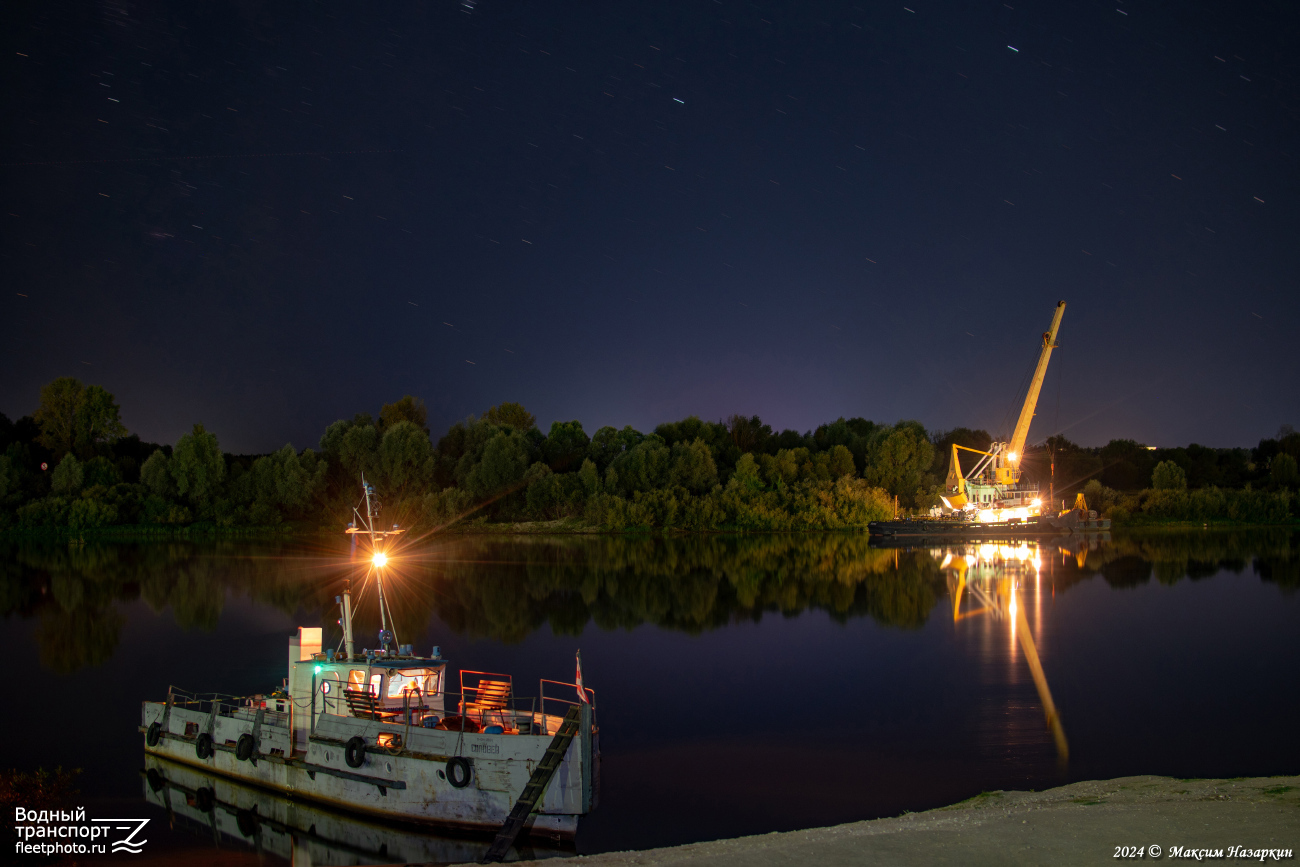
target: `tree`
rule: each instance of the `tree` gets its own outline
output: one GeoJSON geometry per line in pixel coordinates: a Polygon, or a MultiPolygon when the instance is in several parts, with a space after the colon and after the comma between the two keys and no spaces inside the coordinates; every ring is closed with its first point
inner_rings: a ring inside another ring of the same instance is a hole
{"type": "Polygon", "coordinates": [[[77,431],[76,420],[77,409],[85,387],[78,379],[71,377],[61,377],[42,387],[40,394],[40,406],[33,415],[41,430],[38,442],[57,456],[65,454],[73,448],[77,431]]]}
{"type": "Polygon", "coordinates": [[[1177,464],[1166,459],[1155,466],[1152,476],[1152,487],[1158,490],[1187,490],[1187,477],[1185,471],[1177,464]]]}
{"type": "Polygon", "coordinates": [[[259,458],[253,464],[248,473],[251,483],[255,507],[260,506],[262,510],[259,514],[269,514],[273,521],[276,514],[268,510],[283,511],[295,516],[304,512],[324,488],[327,464],[308,449],[300,456],[290,443],[276,452],[259,458]]]}
{"type": "Polygon", "coordinates": [[[433,447],[427,434],[413,422],[403,420],[395,423],[384,432],[379,449],[382,478],[386,491],[403,497],[422,492],[433,476],[434,464],[433,447]]]}
{"type": "Polygon", "coordinates": [[[154,495],[164,499],[171,499],[175,493],[175,484],[168,466],[168,458],[162,450],[158,449],[149,456],[142,465],[140,471],[140,482],[146,486],[154,495]]]}
{"type": "Polygon", "coordinates": [[[61,377],[41,388],[41,403],[34,416],[41,429],[39,442],[54,453],[56,457],[76,449],[85,457],[93,456],[99,446],[125,435],[126,431],[120,420],[120,412],[112,395],[100,386],[85,387],[77,378],[61,377]]]}
{"type": "Polygon", "coordinates": [[[536,462],[528,468],[523,477],[523,483],[526,487],[526,504],[533,516],[544,519],[549,517],[557,504],[559,489],[557,482],[558,478],[546,463],[536,462]]]}
{"type": "Polygon", "coordinates": [[[644,440],[644,435],[629,426],[619,430],[611,426],[606,426],[599,429],[592,438],[588,450],[589,457],[595,462],[597,469],[601,474],[620,456],[644,440]]]}
{"type": "Polygon", "coordinates": [[[93,455],[100,445],[113,442],[128,433],[120,420],[120,411],[112,395],[100,386],[92,385],[83,390],[76,412],[75,439],[77,449],[84,455],[93,455]]]}
{"type": "Polygon", "coordinates": [[[108,488],[122,481],[122,475],[116,464],[105,456],[96,456],[83,464],[83,483],[86,488],[101,486],[108,488]]]}
{"type": "Polygon", "coordinates": [[[386,430],[399,421],[409,421],[422,430],[427,438],[429,432],[427,421],[427,408],[422,400],[407,394],[394,403],[386,404],[381,408],[378,427],[382,430],[386,430]]]}
{"type": "Polygon", "coordinates": [[[763,484],[758,465],[752,453],[746,451],[736,463],[735,470],[729,483],[729,488],[733,486],[752,491],[757,491],[763,489],[763,484]]]}
{"type": "Polygon", "coordinates": [[[180,438],[167,465],[175,485],[178,495],[197,507],[203,507],[216,497],[225,476],[225,462],[216,435],[206,431],[202,424],[196,423],[191,433],[180,438]]]}
{"type": "Polygon", "coordinates": [[[483,414],[483,420],[497,426],[503,426],[508,425],[522,432],[535,427],[536,418],[519,403],[506,402],[491,408],[483,414]]]}
{"type": "Polygon", "coordinates": [[[1100,474],[1100,480],[1104,485],[1119,490],[1138,490],[1142,488],[1146,479],[1150,478],[1154,467],[1154,453],[1141,444],[1129,439],[1117,439],[1111,441],[1099,451],[1103,467],[1100,474]]]}
{"type": "Polygon", "coordinates": [[[765,451],[767,442],[772,436],[772,429],[769,425],[763,424],[759,416],[746,417],[734,414],[727,419],[727,428],[733,442],[742,453],[759,452],[765,451]]]}
{"type": "Polygon", "coordinates": [[[709,492],[718,482],[717,468],[708,445],[701,439],[696,438],[692,443],[678,442],[672,448],[672,464],[669,480],[671,484],[682,486],[695,495],[709,492]]]}
{"type": "Polygon", "coordinates": [[[901,496],[914,494],[921,486],[923,473],[931,466],[933,458],[933,448],[923,427],[916,422],[901,422],[891,429],[881,429],[886,434],[875,441],[869,453],[869,464],[864,475],[871,484],[884,488],[891,494],[901,496]]]}
{"type": "Polygon", "coordinates": [[[856,473],[854,458],[852,453],[847,446],[837,444],[831,448],[829,455],[829,467],[832,478],[836,479],[846,476],[853,477],[856,473]]]}
{"type": "Polygon", "coordinates": [[[363,473],[375,477],[380,465],[379,449],[381,437],[377,428],[370,424],[355,424],[344,432],[339,443],[338,456],[339,463],[354,479],[359,479],[363,473]]]}
{"type": "Polygon", "coordinates": [[[597,492],[600,487],[600,475],[595,463],[588,458],[583,460],[578,475],[583,489],[587,496],[589,496],[597,492]]]}
{"type": "Polygon", "coordinates": [[[1271,463],[1270,474],[1274,483],[1280,487],[1292,488],[1297,486],[1300,476],[1296,459],[1287,453],[1281,453],[1274,457],[1271,463]]]}
{"type": "Polygon", "coordinates": [[[800,468],[809,459],[809,451],[805,448],[800,447],[789,449],[783,448],[778,450],[775,455],[761,455],[758,462],[764,478],[769,485],[792,484],[799,480],[800,468]]]}
{"type": "Polygon", "coordinates": [[[648,491],[664,487],[668,481],[671,462],[671,453],[659,436],[652,434],[614,460],[609,466],[616,475],[618,491],[628,496],[638,491],[648,491]]]}
{"type": "Polygon", "coordinates": [[[542,453],[547,464],[556,472],[564,472],[584,459],[590,440],[585,433],[580,422],[576,420],[568,422],[553,422],[548,435],[542,446],[542,453]]]}
{"type": "Polygon", "coordinates": [[[72,453],[67,453],[56,467],[52,475],[51,486],[55,493],[65,496],[71,496],[81,489],[83,482],[83,467],[81,463],[72,453]]]}
{"type": "Polygon", "coordinates": [[[499,431],[485,444],[481,459],[470,468],[465,478],[465,487],[477,499],[483,499],[514,486],[520,482],[529,465],[529,455],[526,443],[522,435],[516,431],[499,431]]]}

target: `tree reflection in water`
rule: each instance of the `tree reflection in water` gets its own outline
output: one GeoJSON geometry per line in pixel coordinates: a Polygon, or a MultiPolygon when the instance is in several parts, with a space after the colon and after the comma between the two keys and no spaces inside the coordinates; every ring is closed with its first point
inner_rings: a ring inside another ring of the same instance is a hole
{"type": "MultiPolygon", "coordinates": [[[[821,610],[840,621],[867,616],[884,625],[909,629],[923,626],[939,599],[950,596],[938,549],[875,548],[864,535],[831,533],[810,535],[686,536],[443,537],[394,555],[392,589],[398,635],[417,635],[435,615],[457,634],[517,643],[544,625],[559,634],[578,634],[590,623],[604,630],[631,629],[644,624],[695,634],[743,620],[821,610]]],[[[346,577],[358,582],[364,573],[350,567],[346,551],[289,543],[238,542],[111,543],[70,546],[0,542],[0,609],[6,617],[39,618],[35,634],[45,668],[63,674],[107,661],[118,644],[125,619],[119,605],[142,599],[158,615],[167,610],[182,629],[214,630],[230,595],[290,614],[305,609],[327,625],[337,620],[333,601],[346,577]]],[[[1153,579],[1165,584],[1248,568],[1290,593],[1300,586],[1300,550],[1294,530],[1132,534],[1104,542],[1045,544],[1044,550],[1061,551],[1053,572],[1057,592],[1098,575],[1114,587],[1133,586],[1153,579]]],[[[372,591],[363,594],[357,617],[358,635],[378,628],[372,591]]]]}

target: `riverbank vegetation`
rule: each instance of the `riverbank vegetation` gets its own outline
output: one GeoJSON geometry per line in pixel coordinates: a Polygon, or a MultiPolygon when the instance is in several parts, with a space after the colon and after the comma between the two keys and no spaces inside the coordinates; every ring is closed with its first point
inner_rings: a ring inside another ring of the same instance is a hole
{"type": "MultiPolygon", "coordinates": [[[[411,396],[327,426],[315,448],[300,450],[290,444],[266,455],[225,454],[215,434],[199,423],[173,445],[147,443],[124,428],[114,396],[101,387],[64,377],[42,388],[37,411],[12,422],[0,414],[0,530],[23,533],[149,535],[337,530],[350,519],[362,473],[384,501],[384,518],[416,530],[538,521],[569,530],[782,531],[856,529],[901,512],[923,511],[937,503],[953,443],[986,450],[993,438],[981,430],[928,431],[917,421],[881,424],[861,418],[838,419],[807,432],[775,431],[755,415],[714,422],[691,418],[659,425],[651,432],[604,427],[589,435],[579,421],[553,422],[545,433],[522,405],[507,402],[455,424],[434,442],[424,404],[411,396]]],[[[1120,522],[1287,522],[1296,518],[1300,434],[1286,429],[1252,449],[1214,449],[1201,446],[1153,450],[1127,439],[1088,449],[1055,436],[1023,457],[1024,475],[1063,499],[1082,489],[1091,505],[1120,522]]]]}

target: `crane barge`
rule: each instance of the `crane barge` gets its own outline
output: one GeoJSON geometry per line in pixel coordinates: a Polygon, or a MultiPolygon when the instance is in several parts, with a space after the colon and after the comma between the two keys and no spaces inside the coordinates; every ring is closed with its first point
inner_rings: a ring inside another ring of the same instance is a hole
{"type": "Polygon", "coordinates": [[[1064,299],[1056,305],[1049,330],[1043,333],[1039,358],[1010,441],[992,443],[987,452],[953,443],[940,508],[927,519],[912,518],[870,523],[868,529],[872,536],[1031,536],[1110,528],[1108,519],[1099,519],[1095,511],[1089,511],[1080,493],[1074,508],[1054,514],[1049,503],[1045,515],[1039,484],[1022,480],[1022,460],[1029,431],[1066,305],[1064,299]],[[962,471],[961,451],[981,456],[970,469],[962,471]]]}

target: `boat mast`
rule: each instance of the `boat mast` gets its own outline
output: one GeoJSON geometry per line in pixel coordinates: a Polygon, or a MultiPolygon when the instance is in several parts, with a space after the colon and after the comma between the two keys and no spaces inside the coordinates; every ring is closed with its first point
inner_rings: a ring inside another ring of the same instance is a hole
{"type": "MultiPolygon", "coordinates": [[[[372,486],[366,482],[362,473],[365,511],[364,517],[358,510],[354,510],[365,532],[370,537],[372,556],[371,561],[371,570],[375,576],[381,622],[380,642],[384,649],[397,642],[394,631],[390,628],[391,614],[384,596],[383,583],[383,571],[387,564],[387,554],[379,546],[379,540],[389,535],[391,531],[377,530],[375,525],[379,514],[380,504],[372,486]]],[[[393,533],[399,532],[394,524],[393,533]]],[[[350,623],[346,633],[350,635],[350,623]]]]}

